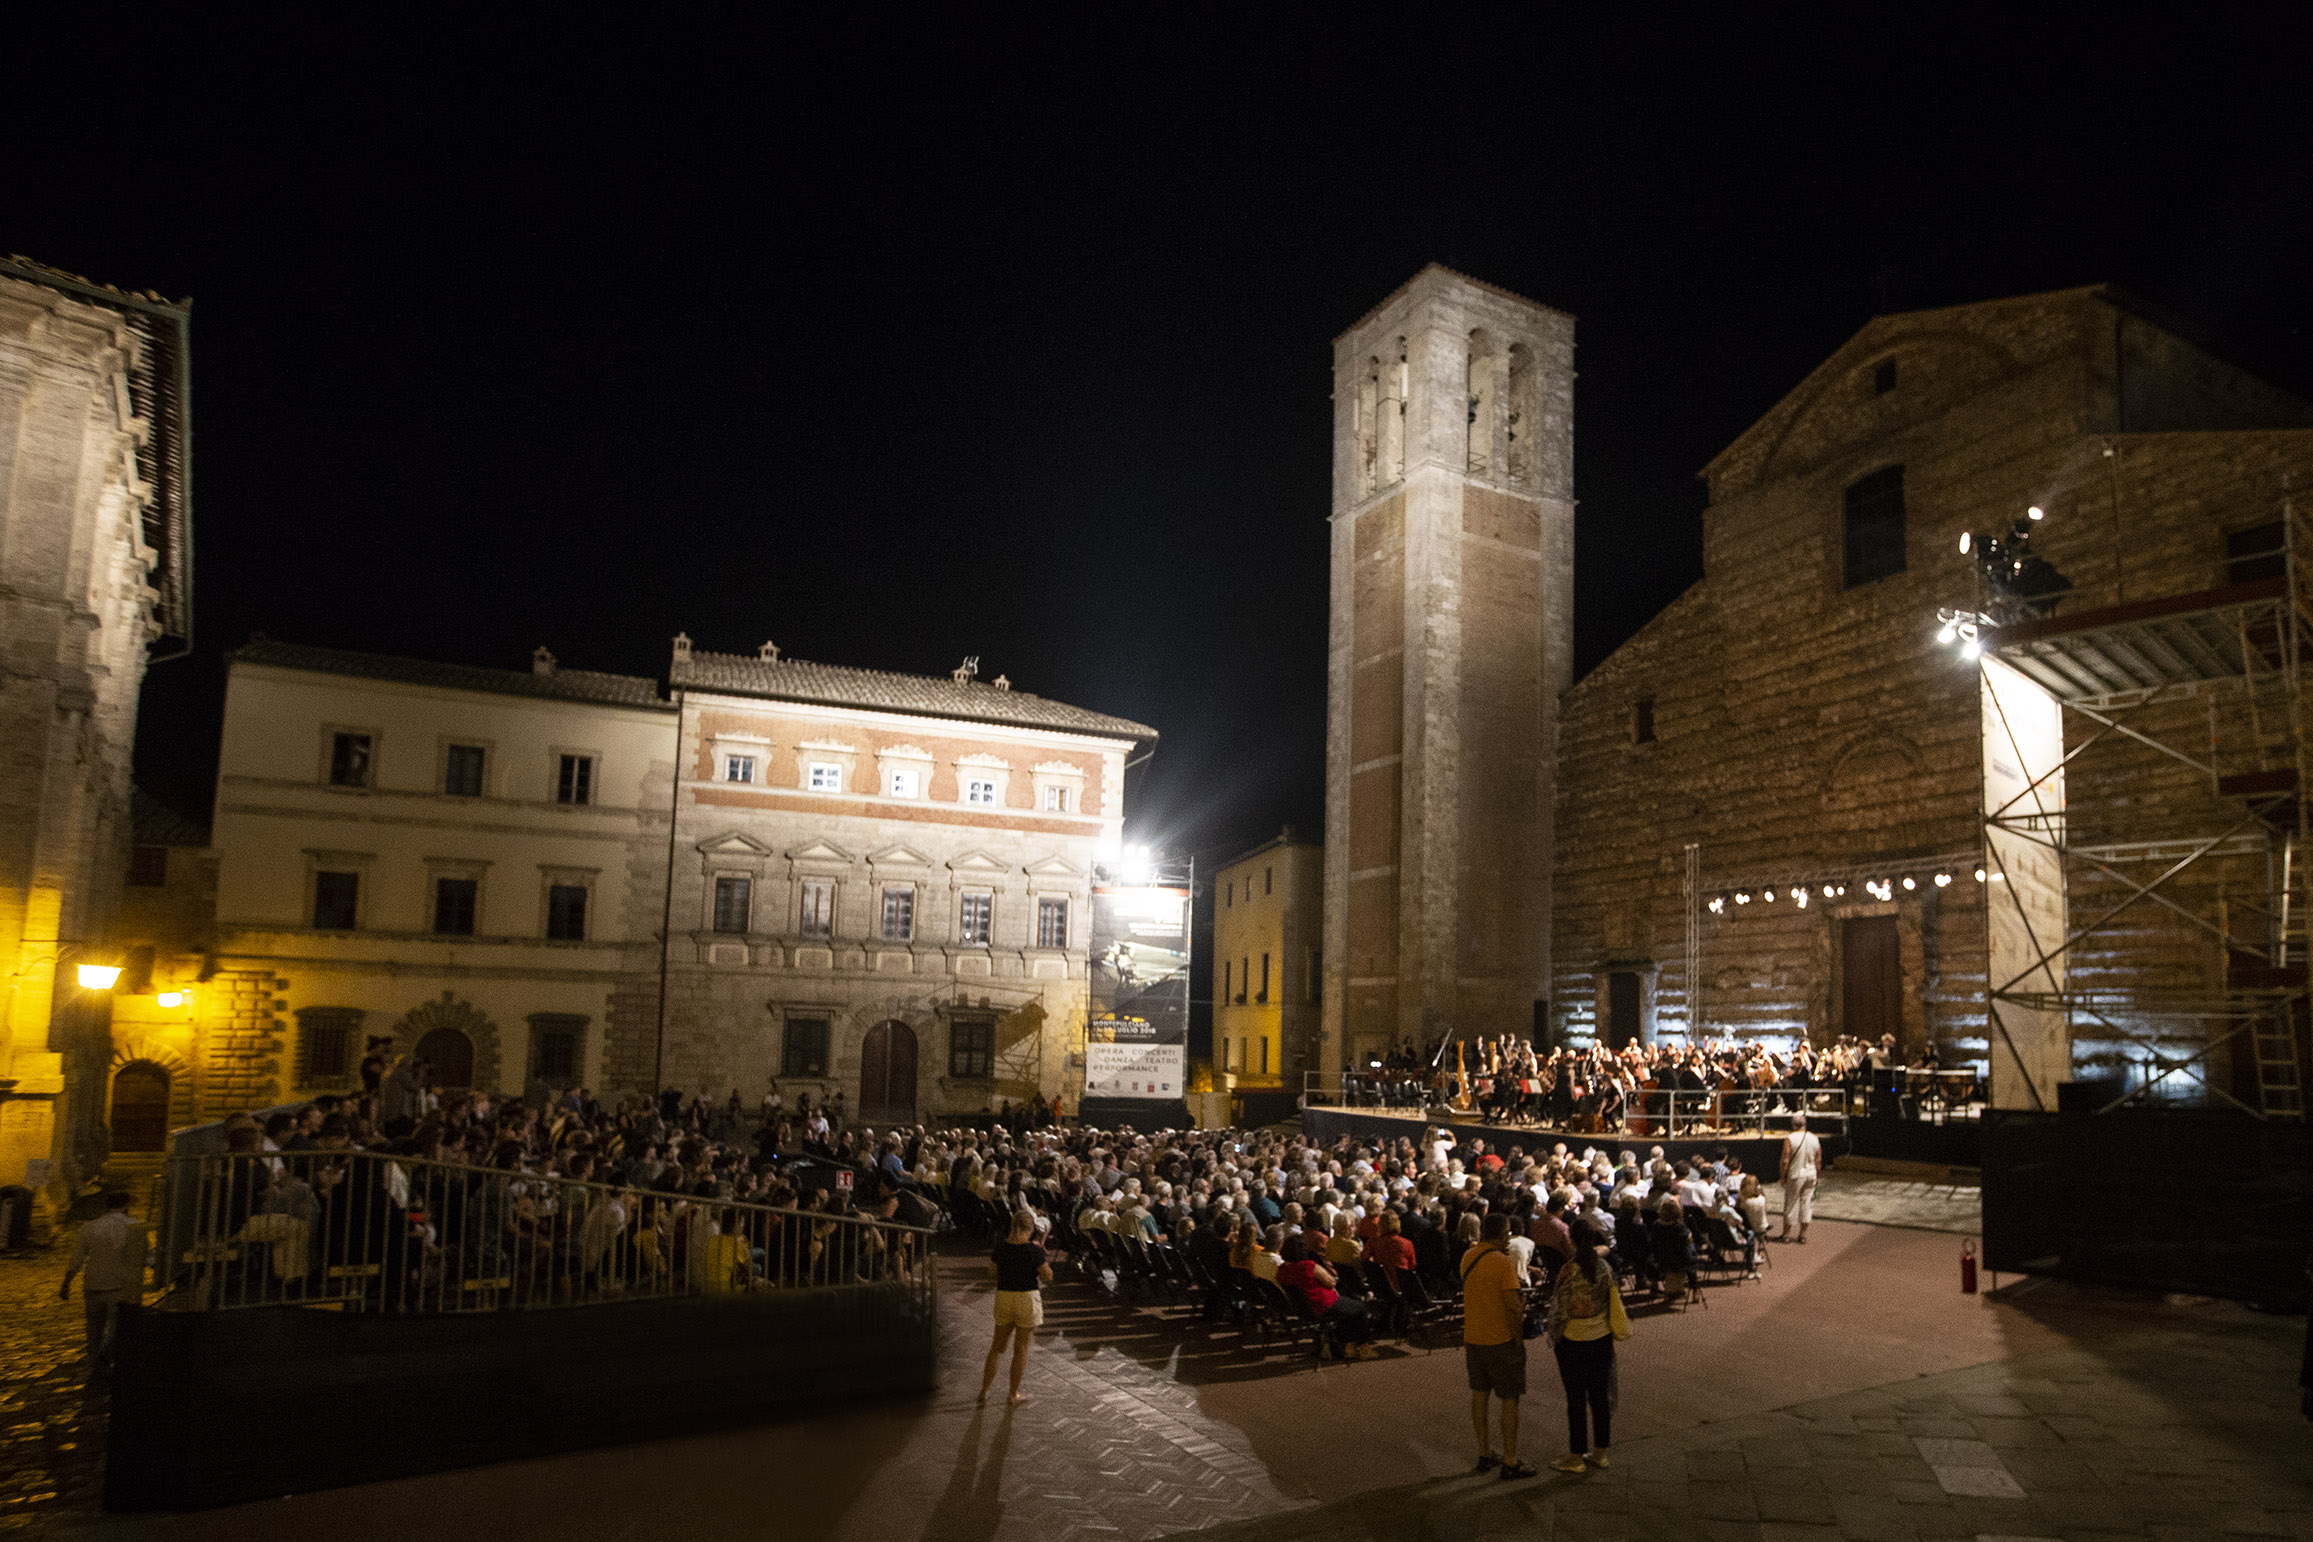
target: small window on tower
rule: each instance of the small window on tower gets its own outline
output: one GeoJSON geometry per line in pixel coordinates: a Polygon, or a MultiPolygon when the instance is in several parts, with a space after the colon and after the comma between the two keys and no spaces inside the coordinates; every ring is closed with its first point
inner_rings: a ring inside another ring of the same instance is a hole
{"type": "Polygon", "coordinates": [[[1630,731],[1632,744],[1645,744],[1656,741],[1655,713],[1655,697],[1639,697],[1632,705],[1630,731]]]}
{"type": "Polygon", "coordinates": [[[1887,358],[1878,362],[1874,368],[1873,379],[1875,394],[1887,394],[1893,391],[1897,383],[1898,370],[1897,361],[1893,358],[1887,358]]]}
{"type": "Polygon", "coordinates": [[[733,783],[751,784],[755,781],[756,757],[749,755],[730,755],[725,757],[725,780],[733,783]]]}

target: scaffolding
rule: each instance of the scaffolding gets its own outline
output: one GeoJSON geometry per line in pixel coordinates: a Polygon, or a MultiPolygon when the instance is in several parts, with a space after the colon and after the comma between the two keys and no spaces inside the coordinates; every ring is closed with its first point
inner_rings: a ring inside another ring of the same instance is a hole
{"type": "Polygon", "coordinates": [[[2309,855],[2307,682],[2301,664],[2313,640],[2313,520],[2283,500],[2278,548],[2233,559],[2259,576],[2213,589],[2056,616],[2045,599],[1989,602],[1981,649],[2045,691],[2062,709],[2061,756],[1996,806],[1988,792],[1983,820],[1985,863],[2001,878],[2001,853],[2041,846],[2060,864],[2065,882],[2054,915],[2033,916],[2009,884],[2011,910],[1994,924],[2023,925],[2033,965],[2016,973],[1997,968],[1987,982],[1993,1033],[2008,1015],[2061,1014],[2067,1041],[2089,1025],[2145,1054],[2143,1082],[2101,1102],[2100,1112],[2150,1098],[2177,1077],[2260,1119],[2304,1119],[2300,1039],[2307,1021],[2309,855]],[[2114,833],[2158,803],[2140,779],[2115,778],[2066,787],[2063,773],[2098,745],[2125,740],[2189,768],[2211,795],[2198,826],[2126,841],[2080,839],[2081,831],[2114,833]],[[2150,921],[2214,942],[2219,951],[2201,986],[2168,982],[2150,954],[2150,921]],[[2209,1074],[2219,1050],[2234,1064],[2230,1078],[2209,1074]],[[2076,878],[2103,893],[2083,904],[2076,878]],[[2202,882],[2221,861],[2227,882],[2202,882]],[[2157,710],[2193,701],[2204,710],[2157,710]],[[2097,968],[2071,967],[2094,952],[2097,968]]]}

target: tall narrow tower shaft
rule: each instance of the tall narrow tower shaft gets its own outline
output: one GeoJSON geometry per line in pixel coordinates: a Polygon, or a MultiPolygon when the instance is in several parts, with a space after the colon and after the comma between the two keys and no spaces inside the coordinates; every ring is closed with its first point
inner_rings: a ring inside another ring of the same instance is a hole
{"type": "Polygon", "coordinates": [[[1558,698],[1570,682],[1573,538],[1571,473],[1572,317],[1432,265],[1336,340],[1327,753],[1323,1065],[1333,1070],[1406,1040],[1535,1031],[1549,980],[1553,779],[1558,698]]]}

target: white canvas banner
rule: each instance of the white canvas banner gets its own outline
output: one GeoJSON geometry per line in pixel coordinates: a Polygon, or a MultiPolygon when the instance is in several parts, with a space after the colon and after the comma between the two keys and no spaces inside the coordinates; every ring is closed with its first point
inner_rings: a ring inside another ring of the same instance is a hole
{"type": "Polygon", "coordinates": [[[2045,690],[2015,670],[1991,658],[1982,660],[1983,779],[1990,998],[1987,1003],[1992,1107],[2015,1109],[2055,1109],[2058,1085],[2071,1072],[2068,1014],[2044,1001],[2065,989],[2065,957],[2058,951],[2067,933],[2066,884],[2059,852],[2065,814],[2061,706],[2045,690]]]}

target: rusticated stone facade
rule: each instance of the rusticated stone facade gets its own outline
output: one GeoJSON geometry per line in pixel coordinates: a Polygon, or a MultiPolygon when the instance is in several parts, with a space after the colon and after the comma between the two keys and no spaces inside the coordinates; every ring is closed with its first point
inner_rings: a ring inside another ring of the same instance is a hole
{"type": "Polygon", "coordinates": [[[101,1159],[104,1084],[112,1055],[104,994],[76,986],[80,963],[119,964],[112,928],[129,847],[131,758],[139,690],[148,659],[181,653],[189,626],[189,519],[184,377],[188,311],[152,296],[129,295],[14,259],[0,262],[0,1183],[69,1188],[101,1159]]]}
{"type": "MultiPolygon", "coordinates": [[[[1914,1049],[1932,1037],[1950,1060],[1983,1056],[1986,888],[1974,879],[1980,775],[1977,671],[1934,637],[1938,606],[1974,609],[1978,590],[1961,532],[2003,532],[2031,504],[2046,509],[2035,544],[2076,586],[2059,612],[2192,591],[2229,580],[2227,536],[2277,521],[2286,489],[2313,476],[2313,410],[2203,353],[2114,294],[2094,288],[1875,319],[1709,466],[1704,577],[1566,695],[1557,786],[1556,982],[1562,1034],[1613,1033],[1612,1002],[1621,991],[1627,1033],[1686,1032],[1696,1018],[1685,951],[1684,846],[1701,844],[1704,895],[1774,886],[1779,898],[1704,915],[1700,1015],[1706,1033],[1817,1039],[1882,1023],[1914,1049]],[[1851,491],[1900,466],[1895,545],[1851,547],[1851,491]],[[1837,876],[1848,893],[1797,907],[1790,886],[1837,876]],[[1899,880],[1886,902],[1864,893],[1872,875],[1899,880]]],[[[2079,841],[2130,841],[2225,829],[2241,815],[2189,769],[2124,740],[2094,748],[2068,774],[2079,841]]],[[[2073,960],[2074,980],[2207,986],[2221,976],[2221,947],[2163,910],[2140,906],[2126,934],[2073,960]]],[[[2183,895],[2215,912],[2213,885],[2262,890],[2261,856],[2201,866],[2183,895]]],[[[2161,708],[2134,722],[2191,741],[2206,704],[2161,708]]],[[[2124,891],[2091,872],[2074,879],[2074,914],[2095,914],[2124,891]]],[[[2228,721],[2219,751],[2244,767],[2255,753],[2228,721]]],[[[2122,1052],[2082,1040],[2089,1058],[2122,1052]]]]}
{"type": "Polygon", "coordinates": [[[1335,341],[1322,1069],[1333,1069],[1402,1040],[1437,1034],[1528,1032],[1548,991],[1552,867],[1550,806],[1557,703],[1569,677],[1572,591],[1572,318],[1432,265],[1335,341]]]}

